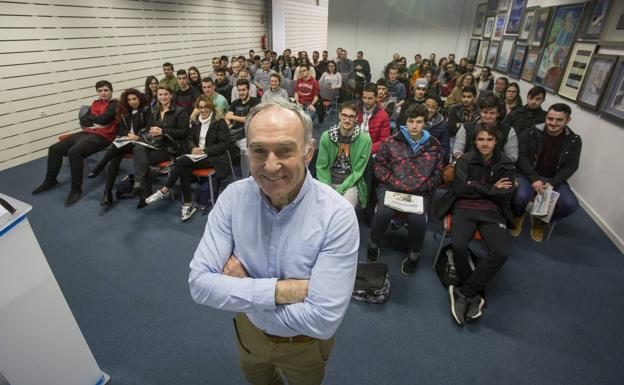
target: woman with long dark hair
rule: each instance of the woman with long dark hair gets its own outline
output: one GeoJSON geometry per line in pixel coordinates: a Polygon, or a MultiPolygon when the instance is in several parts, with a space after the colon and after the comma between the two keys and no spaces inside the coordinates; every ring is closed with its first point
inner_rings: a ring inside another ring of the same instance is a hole
{"type": "Polygon", "coordinates": [[[154,76],[148,76],[145,81],[144,92],[144,96],[148,106],[151,108],[155,107],[157,102],[156,95],[157,90],[159,85],[158,79],[154,76]]]}
{"type": "Polygon", "coordinates": [[[197,120],[191,122],[191,134],[188,141],[190,153],[177,159],[164,186],[146,199],[146,203],[150,204],[169,196],[170,190],[179,177],[184,201],[180,219],[186,222],[198,209],[192,204],[191,187],[192,170],[214,167],[216,178],[222,181],[230,175],[230,163],[227,151],[230,143],[230,135],[228,126],[223,119],[216,119],[216,111],[211,98],[203,94],[197,99],[195,107],[200,111],[197,120]],[[201,157],[205,155],[201,160],[193,159],[193,157],[201,157]]]}
{"type": "Polygon", "coordinates": [[[193,66],[190,66],[187,72],[189,79],[189,83],[191,87],[195,87],[196,88],[200,91],[200,95],[202,93],[201,76],[200,72],[197,67],[193,66]]]}
{"type": "Polygon", "coordinates": [[[281,75],[283,79],[292,79],[292,71],[288,63],[285,62],[284,57],[280,55],[277,60],[277,67],[276,71],[281,75]]]}
{"type": "Polygon", "coordinates": [[[124,155],[132,153],[135,146],[134,142],[141,140],[140,134],[144,131],[148,109],[147,103],[143,94],[135,89],[131,88],[124,91],[121,96],[116,111],[116,120],[118,123],[117,139],[110,145],[109,149],[102,159],[88,175],[89,178],[95,178],[104,168],[108,163],[106,185],[100,203],[103,206],[112,206],[113,201],[112,190],[118,174],[120,164],[123,159],[124,155]]]}

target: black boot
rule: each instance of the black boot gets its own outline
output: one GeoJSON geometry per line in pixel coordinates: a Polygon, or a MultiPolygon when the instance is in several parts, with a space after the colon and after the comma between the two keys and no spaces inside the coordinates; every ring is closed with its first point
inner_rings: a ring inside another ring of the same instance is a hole
{"type": "Polygon", "coordinates": [[[71,206],[77,202],[82,198],[83,194],[83,190],[81,189],[76,189],[72,188],[68,197],[65,202],[65,206],[67,207],[71,206]]]}
{"type": "Polygon", "coordinates": [[[87,177],[92,179],[96,177],[103,171],[104,167],[101,162],[97,164],[92,171],[88,173],[87,177]]]}
{"type": "Polygon", "coordinates": [[[142,189],[140,190],[139,199],[137,205],[137,209],[140,209],[147,206],[146,199],[150,195],[152,195],[146,189],[142,189]]]}
{"type": "Polygon", "coordinates": [[[106,189],[103,194],[100,203],[100,205],[103,206],[111,207],[113,203],[113,197],[112,192],[110,189],[106,189]]]}
{"type": "Polygon", "coordinates": [[[52,180],[47,180],[46,178],[43,183],[32,191],[32,194],[35,195],[53,188],[59,184],[57,180],[56,179],[52,180]]]}

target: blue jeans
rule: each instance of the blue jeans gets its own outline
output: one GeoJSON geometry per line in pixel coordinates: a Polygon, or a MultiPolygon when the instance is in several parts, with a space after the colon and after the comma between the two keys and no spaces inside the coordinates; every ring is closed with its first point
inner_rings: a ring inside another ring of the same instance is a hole
{"type": "Polygon", "coordinates": [[[309,111],[309,109],[308,109],[310,105],[302,105],[303,110],[309,114],[314,126],[317,122],[317,112],[315,111],[309,111]]]}
{"type": "MultiPolygon", "coordinates": [[[[559,198],[556,204],[552,219],[552,222],[560,220],[572,214],[577,211],[579,207],[579,203],[574,194],[571,190],[567,182],[563,182],[558,186],[553,189],[560,194],[559,198]]],[[[524,176],[519,175],[517,178],[518,186],[512,198],[511,207],[515,217],[523,215],[528,204],[533,198],[535,194],[531,184],[524,176]]],[[[549,182],[551,178],[541,177],[540,178],[544,183],[549,182]]]]}

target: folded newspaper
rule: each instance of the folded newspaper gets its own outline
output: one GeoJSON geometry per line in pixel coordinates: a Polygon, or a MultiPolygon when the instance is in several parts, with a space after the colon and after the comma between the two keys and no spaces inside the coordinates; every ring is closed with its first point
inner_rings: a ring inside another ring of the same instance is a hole
{"type": "Polygon", "coordinates": [[[424,202],[422,196],[408,194],[389,191],[386,191],[384,199],[384,204],[385,206],[402,212],[418,214],[423,214],[424,210],[424,202]]]}
{"type": "Polygon", "coordinates": [[[186,157],[190,159],[194,162],[196,162],[203,159],[207,157],[207,155],[205,154],[186,154],[176,158],[179,159],[182,157],[186,157]]]}
{"type": "Polygon", "coordinates": [[[556,191],[553,190],[552,186],[549,185],[543,189],[543,192],[536,194],[530,213],[532,216],[541,220],[546,223],[550,223],[555,207],[555,206],[560,194],[556,191]]]}
{"type": "Polygon", "coordinates": [[[151,149],[158,149],[157,147],[141,141],[137,141],[126,139],[115,139],[117,140],[113,141],[113,145],[118,148],[120,148],[130,143],[132,143],[144,146],[151,149]]]}

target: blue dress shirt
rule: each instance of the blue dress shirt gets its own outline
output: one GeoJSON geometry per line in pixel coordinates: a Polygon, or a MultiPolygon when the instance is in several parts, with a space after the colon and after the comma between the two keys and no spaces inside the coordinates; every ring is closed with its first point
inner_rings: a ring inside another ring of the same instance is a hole
{"type": "Polygon", "coordinates": [[[215,206],[210,212],[204,234],[190,264],[191,270],[189,280],[191,295],[196,302],[227,311],[244,312],[255,326],[268,334],[288,337],[302,334],[325,340],[333,336],[344,316],[353,290],[360,242],[358,222],[351,204],[330,187],[315,180],[308,173],[298,195],[292,202],[277,212],[251,177],[231,184],[219,197],[215,206]],[[309,279],[308,295],[303,302],[285,305],[275,305],[276,283],[278,279],[309,279]],[[221,272],[232,253],[238,258],[251,278],[228,277],[221,272]]]}

